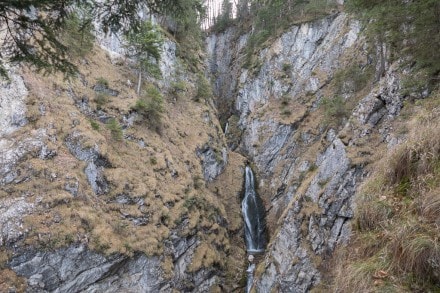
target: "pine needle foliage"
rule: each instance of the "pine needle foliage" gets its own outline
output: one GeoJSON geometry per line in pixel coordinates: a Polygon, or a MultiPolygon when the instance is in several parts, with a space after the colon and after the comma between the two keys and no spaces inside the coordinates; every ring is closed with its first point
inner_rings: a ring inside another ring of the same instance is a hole
{"type": "MultiPolygon", "coordinates": [[[[9,0],[0,2],[0,25],[2,32],[0,41],[4,54],[2,58],[4,62],[24,62],[38,70],[48,74],[55,72],[61,72],[68,76],[77,74],[77,68],[69,59],[69,44],[62,43],[62,29],[70,25],[72,13],[79,9],[88,15],[92,15],[94,19],[98,20],[98,24],[104,33],[117,32],[139,32],[142,28],[142,20],[139,11],[148,11],[153,14],[159,14],[174,17],[172,15],[193,13],[195,8],[201,10],[203,6],[199,0],[191,0],[191,5],[187,5],[189,0],[100,0],[92,0],[88,1],[82,0],[9,0]]],[[[91,20],[81,25],[82,29],[90,26],[91,20]]]]}
{"type": "Polygon", "coordinates": [[[393,58],[407,57],[408,63],[417,70],[421,70],[426,73],[427,82],[432,85],[438,82],[438,76],[440,72],[440,28],[440,1],[436,0],[411,1],[401,0],[389,0],[385,1],[373,0],[350,0],[346,2],[349,10],[358,14],[366,23],[370,36],[375,41],[386,42],[392,51],[393,58]]]}
{"type": "Polygon", "coordinates": [[[138,60],[139,66],[141,71],[146,71],[152,76],[158,78],[161,76],[160,70],[157,64],[161,57],[163,41],[162,34],[160,28],[149,21],[141,22],[141,24],[138,31],[131,31],[126,34],[126,37],[128,44],[127,48],[129,57],[134,57],[138,60]]]}
{"type": "Polygon", "coordinates": [[[164,112],[164,106],[163,97],[157,88],[152,85],[149,85],[146,91],[146,94],[142,96],[137,100],[135,105],[133,106],[133,110],[140,114],[143,119],[147,124],[149,128],[156,130],[160,128],[161,124],[162,116],[164,112]]]}

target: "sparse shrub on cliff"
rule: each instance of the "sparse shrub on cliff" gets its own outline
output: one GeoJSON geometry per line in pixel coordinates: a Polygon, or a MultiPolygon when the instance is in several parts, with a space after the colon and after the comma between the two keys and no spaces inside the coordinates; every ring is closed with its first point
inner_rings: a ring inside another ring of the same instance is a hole
{"type": "Polygon", "coordinates": [[[172,97],[176,100],[182,98],[183,98],[184,94],[187,89],[187,85],[185,81],[179,80],[181,81],[178,81],[171,83],[170,93],[172,97]]]}
{"type": "Polygon", "coordinates": [[[152,129],[158,130],[161,124],[162,116],[164,112],[163,97],[159,91],[155,86],[151,85],[146,88],[146,93],[135,102],[137,103],[133,106],[133,110],[134,110],[143,117],[148,124],[148,127],[152,129]]]}
{"type": "Polygon", "coordinates": [[[105,93],[99,92],[95,94],[94,102],[95,100],[97,110],[101,110],[103,107],[105,105],[110,102],[110,97],[105,93]]]}
{"type": "Polygon", "coordinates": [[[90,122],[92,129],[97,130],[101,129],[100,128],[100,127],[99,123],[93,120],[90,120],[90,122]]]}
{"type": "Polygon", "coordinates": [[[340,96],[336,96],[332,98],[328,98],[324,97],[320,102],[320,105],[323,109],[324,113],[324,117],[326,124],[334,124],[338,125],[341,121],[342,119],[347,117],[349,113],[346,107],[344,98],[340,96]]]}
{"type": "Polygon", "coordinates": [[[118,141],[122,140],[123,136],[122,128],[118,121],[114,118],[111,118],[107,123],[107,127],[111,132],[111,134],[113,139],[118,141]]]}
{"type": "Polygon", "coordinates": [[[107,88],[109,87],[109,83],[107,79],[103,77],[98,77],[96,81],[96,85],[99,86],[107,88]]]}
{"type": "Polygon", "coordinates": [[[203,101],[210,100],[213,96],[211,86],[208,80],[201,74],[199,74],[198,77],[196,87],[197,85],[197,92],[195,98],[194,96],[194,100],[198,102],[203,101]]]}
{"type": "Polygon", "coordinates": [[[94,36],[92,32],[93,27],[91,19],[87,14],[80,15],[79,13],[71,13],[63,24],[61,34],[61,40],[68,50],[71,55],[75,57],[83,57],[92,50],[94,42],[94,36]]]}
{"type": "Polygon", "coordinates": [[[249,37],[246,48],[245,67],[251,69],[254,73],[258,71],[258,66],[254,68],[254,63],[258,60],[257,53],[267,44],[269,44],[268,40],[279,36],[281,33],[295,24],[312,20],[334,12],[337,7],[335,0],[314,0],[310,1],[294,0],[282,1],[270,0],[263,3],[258,2],[251,4],[252,24],[253,33],[249,37]]]}
{"type": "Polygon", "coordinates": [[[357,92],[366,87],[369,81],[371,81],[374,74],[374,67],[370,65],[363,68],[358,64],[355,64],[339,70],[335,74],[333,78],[333,82],[335,86],[336,91],[339,93],[353,92],[357,92]]]}

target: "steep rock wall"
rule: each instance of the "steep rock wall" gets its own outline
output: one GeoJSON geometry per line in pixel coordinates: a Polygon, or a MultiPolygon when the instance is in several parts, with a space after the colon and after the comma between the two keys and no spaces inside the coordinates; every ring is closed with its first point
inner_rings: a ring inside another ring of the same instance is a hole
{"type": "Polygon", "coordinates": [[[222,105],[233,106],[223,113],[231,124],[235,120],[237,130],[232,134],[238,150],[247,156],[255,165],[259,180],[259,190],[266,203],[270,235],[270,242],[265,256],[257,268],[254,286],[258,291],[305,292],[320,282],[321,274],[319,269],[338,244],[346,243],[350,236],[350,224],[354,211],[354,196],[359,185],[367,174],[365,167],[376,152],[385,151],[386,146],[400,140],[392,131],[392,122],[402,106],[403,96],[399,94],[400,83],[398,66],[386,63],[386,56],[368,52],[360,30],[360,24],[342,12],[327,17],[292,27],[257,54],[257,69],[243,69],[244,49],[248,35],[240,35],[232,28],[223,33],[210,36],[207,40],[208,58],[214,85],[222,105]],[[332,113],[325,101],[342,99],[340,117],[332,113]],[[353,77],[347,74],[350,68],[369,81],[361,86],[354,86],[353,77]],[[369,69],[376,74],[367,74],[369,69]],[[338,79],[342,75],[346,80],[338,79]]]}
{"type": "MultiPolygon", "coordinates": [[[[14,290],[32,292],[169,292],[173,290],[189,292],[205,292],[222,284],[229,290],[230,281],[225,281],[227,270],[231,276],[240,275],[240,266],[228,267],[231,257],[228,230],[237,231],[240,222],[228,219],[229,206],[238,205],[237,191],[241,189],[241,174],[237,174],[226,190],[236,189],[225,202],[223,195],[207,184],[223,174],[228,160],[223,133],[211,101],[195,101],[197,75],[185,70],[184,64],[176,55],[176,44],[168,40],[164,44],[160,66],[164,74],[164,80],[147,79],[142,91],[155,87],[163,97],[165,112],[162,116],[160,127],[153,128],[132,110],[138,97],[133,86],[137,72],[124,64],[131,62],[116,54],[109,54],[96,46],[92,54],[78,61],[80,72],[78,79],[66,81],[60,76],[41,76],[23,67],[9,69],[9,81],[1,81],[0,90],[0,291],[14,290]],[[176,94],[172,85],[178,82],[182,85],[176,94]]],[[[112,42],[107,51],[121,48],[120,43],[112,42]]],[[[238,170],[244,163],[236,159],[234,165],[238,170]]]]}

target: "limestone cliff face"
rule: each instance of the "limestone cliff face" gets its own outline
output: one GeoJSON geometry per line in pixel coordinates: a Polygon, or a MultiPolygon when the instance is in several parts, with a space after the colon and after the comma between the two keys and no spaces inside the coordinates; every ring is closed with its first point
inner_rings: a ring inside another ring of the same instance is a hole
{"type": "Polygon", "coordinates": [[[400,142],[403,134],[396,131],[395,121],[402,107],[404,98],[400,93],[402,69],[388,61],[386,47],[379,45],[373,50],[368,50],[358,22],[342,12],[293,26],[256,54],[254,65],[244,68],[245,50],[250,34],[241,34],[234,28],[207,37],[206,67],[213,83],[215,100],[195,101],[199,75],[188,71],[176,54],[176,43],[165,41],[160,67],[165,77],[161,80],[147,79],[143,89],[147,95],[153,86],[163,96],[165,109],[160,127],[152,128],[132,109],[138,97],[133,86],[138,75],[129,64],[133,61],[122,58],[121,44],[115,39],[99,40],[107,52],[95,47],[92,55],[78,61],[81,73],[76,80],[66,82],[62,78],[38,76],[26,68],[8,67],[10,80],[0,83],[0,281],[0,291],[15,290],[33,292],[196,292],[241,290],[245,273],[245,252],[240,205],[245,160],[249,160],[257,174],[258,192],[265,202],[269,232],[269,245],[256,270],[253,287],[259,292],[306,292],[319,283],[322,277],[321,269],[336,246],[345,244],[350,236],[350,221],[354,215],[354,197],[360,184],[368,175],[367,165],[378,158],[373,154],[383,152],[400,142]]]}
{"type": "Polygon", "coordinates": [[[243,69],[244,49],[249,34],[240,35],[232,28],[222,33],[210,35],[207,40],[208,62],[216,92],[220,97],[218,103],[221,117],[235,130],[227,134],[230,145],[249,158],[255,165],[259,180],[259,191],[265,202],[268,215],[270,242],[265,255],[256,271],[254,287],[258,292],[306,292],[321,281],[320,269],[337,245],[345,244],[350,236],[350,220],[354,215],[354,197],[358,187],[367,174],[365,165],[373,159],[373,154],[396,143],[400,138],[392,133],[392,122],[402,107],[403,96],[399,92],[399,71],[387,62],[386,48],[377,48],[382,54],[368,53],[365,41],[360,31],[360,24],[342,12],[317,20],[293,26],[256,55],[257,68],[243,69]],[[361,75],[365,80],[356,80],[361,75]]]}
{"type": "MultiPolygon", "coordinates": [[[[212,187],[207,184],[224,174],[228,158],[223,132],[217,120],[217,113],[210,100],[195,101],[197,75],[186,70],[183,61],[176,56],[176,43],[165,41],[160,65],[164,78],[160,80],[149,79],[143,83],[143,95],[162,95],[165,110],[159,126],[153,128],[133,110],[138,96],[135,92],[136,71],[128,65],[133,62],[120,55],[121,44],[113,41],[105,49],[96,46],[91,54],[77,61],[81,72],[77,79],[66,81],[60,76],[41,76],[24,67],[8,67],[9,80],[2,80],[0,87],[0,291],[53,292],[169,292],[173,290],[189,292],[205,292],[222,284],[230,291],[233,277],[226,278],[225,272],[240,278],[241,265],[229,265],[241,259],[235,257],[242,249],[229,242],[231,228],[236,235],[241,224],[227,216],[231,206],[238,205],[242,174],[235,174],[235,180],[226,187],[212,187]],[[223,188],[228,191],[228,201],[217,191],[223,188]]],[[[244,161],[236,154],[233,165],[239,171],[244,161]]]]}

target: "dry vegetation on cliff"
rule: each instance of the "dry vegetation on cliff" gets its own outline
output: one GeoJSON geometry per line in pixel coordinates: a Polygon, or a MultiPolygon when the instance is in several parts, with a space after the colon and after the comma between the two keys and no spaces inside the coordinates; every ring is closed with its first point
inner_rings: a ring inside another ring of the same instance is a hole
{"type": "Polygon", "coordinates": [[[339,249],[334,258],[335,263],[334,282],[330,289],[335,292],[438,292],[440,280],[440,157],[440,125],[438,121],[440,113],[440,95],[438,91],[426,100],[418,100],[405,107],[402,114],[407,121],[397,121],[395,125],[400,128],[404,122],[408,132],[407,140],[371,167],[372,176],[364,184],[357,197],[357,216],[354,224],[355,230],[350,245],[339,249]]]}
{"type": "MultiPolygon", "coordinates": [[[[202,159],[196,151],[207,145],[216,150],[223,149],[222,132],[208,97],[201,97],[196,83],[201,78],[195,74],[182,75],[186,80],[184,87],[179,87],[179,96],[172,95],[173,85],[169,91],[159,83],[145,82],[142,88],[146,98],[161,98],[159,116],[152,117],[150,112],[139,106],[135,90],[127,80],[136,79],[131,70],[120,61],[114,62],[101,48],[95,47],[90,55],[84,56],[77,64],[81,73],[77,79],[66,81],[60,76],[42,76],[24,68],[24,80],[29,91],[27,117],[30,123],[12,135],[17,140],[40,131],[45,132],[44,143],[50,156],[43,157],[37,153],[22,158],[16,167],[19,177],[15,183],[4,186],[0,195],[10,197],[25,196],[27,202],[36,204],[32,213],[24,217],[24,239],[19,245],[38,249],[51,250],[77,243],[84,243],[91,249],[107,255],[117,253],[131,256],[136,252],[142,252],[149,256],[162,254],[164,275],[170,275],[174,269],[173,256],[168,247],[172,234],[182,238],[195,236],[199,242],[186,273],[197,273],[200,269],[226,268],[230,248],[226,208],[229,203],[221,200],[216,194],[208,189],[203,178],[202,159]],[[97,183],[96,191],[92,185],[87,171],[91,162],[80,155],[96,151],[98,158],[98,175],[94,175],[97,183]],[[134,111],[146,110],[136,117],[134,111]]],[[[0,265],[3,269],[12,255],[3,246],[0,265]]],[[[12,282],[10,270],[0,271],[0,278],[8,284],[12,282]]],[[[241,267],[233,267],[231,271],[241,271],[241,267]]],[[[234,185],[241,189],[241,182],[236,181],[234,185]]],[[[239,225],[233,220],[233,231],[239,225]]]]}

